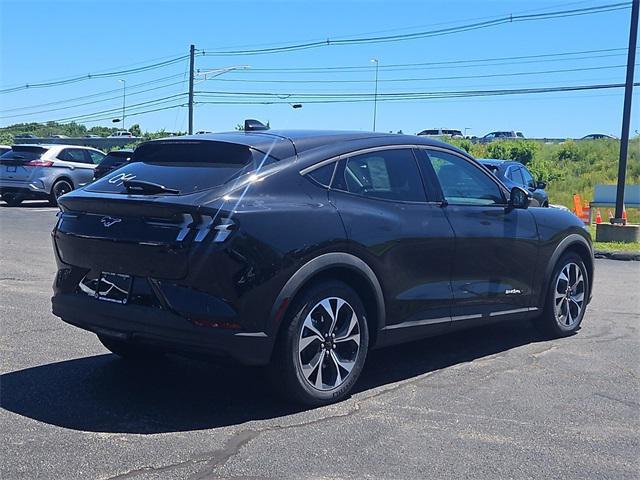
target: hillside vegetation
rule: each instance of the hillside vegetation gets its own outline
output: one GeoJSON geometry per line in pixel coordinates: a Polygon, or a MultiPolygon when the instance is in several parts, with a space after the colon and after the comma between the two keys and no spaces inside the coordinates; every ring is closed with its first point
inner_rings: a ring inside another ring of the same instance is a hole
{"type": "MultiPolygon", "coordinates": [[[[573,206],[572,195],[578,193],[584,201],[591,201],[595,184],[616,184],[620,141],[611,139],[567,141],[560,144],[548,144],[531,140],[499,141],[487,144],[474,144],[468,139],[447,139],[448,142],[467,151],[477,158],[513,159],[527,165],[537,179],[547,181],[550,203],[561,204],[569,207],[573,206]]],[[[61,134],[69,136],[83,136],[89,134],[107,136],[119,128],[97,127],[88,128],[80,124],[60,124],[53,121],[43,124],[34,123],[16,124],[0,129],[0,144],[12,144],[17,133],[31,133],[43,138],[53,134],[61,134]]],[[[630,140],[627,173],[627,184],[640,184],[640,136],[630,140]]],[[[157,138],[172,135],[164,130],[156,132],[141,132],[138,124],[130,126],[129,130],[145,139],[157,138]]]]}
{"type": "MultiPolygon", "coordinates": [[[[611,139],[567,141],[560,144],[547,144],[530,140],[500,141],[487,144],[473,144],[467,140],[449,139],[448,142],[465,150],[477,158],[490,158],[516,160],[526,165],[537,179],[546,181],[548,185],[547,189],[551,203],[572,207],[573,203],[572,195],[578,193],[584,201],[590,201],[593,197],[594,185],[599,184],[615,184],[617,179],[619,152],[620,145],[618,140],[611,139]]],[[[640,136],[630,140],[628,158],[626,184],[640,184],[640,136]]],[[[606,212],[602,212],[603,218],[606,212]]]]}

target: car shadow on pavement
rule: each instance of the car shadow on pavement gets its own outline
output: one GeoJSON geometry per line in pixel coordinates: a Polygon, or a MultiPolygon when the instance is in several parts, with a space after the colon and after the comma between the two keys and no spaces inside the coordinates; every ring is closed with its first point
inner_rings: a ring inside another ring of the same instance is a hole
{"type": "MultiPolygon", "coordinates": [[[[35,420],[70,429],[98,432],[147,434],[198,430],[234,425],[249,421],[273,418],[303,411],[303,407],[286,402],[273,393],[263,369],[234,366],[223,366],[174,356],[155,364],[134,367],[110,353],[38,366],[0,375],[0,404],[4,409],[35,420]]],[[[484,327],[423,340],[401,346],[372,351],[356,388],[357,393],[505,351],[519,346],[543,340],[527,321],[484,327]]]]}
{"type": "Polygon", "coordinates": [[[24,201],[18,206],[10,206],[4,202],[0,202],[0,208],[18,209],[25,208],[35,208],[52,207],[50,203],[46,200],[42,201],[24,201]]]}

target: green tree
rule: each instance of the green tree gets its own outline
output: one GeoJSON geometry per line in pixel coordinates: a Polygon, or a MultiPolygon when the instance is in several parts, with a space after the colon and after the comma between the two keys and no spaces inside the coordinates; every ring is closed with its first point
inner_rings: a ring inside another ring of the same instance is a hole
{"type": "Polygon", "coordinates": [[[139,124],[133,124],[129,129],[129,133],[130,131],[132,135],[138,137],[142,136],[142,132],[139,124]]]}

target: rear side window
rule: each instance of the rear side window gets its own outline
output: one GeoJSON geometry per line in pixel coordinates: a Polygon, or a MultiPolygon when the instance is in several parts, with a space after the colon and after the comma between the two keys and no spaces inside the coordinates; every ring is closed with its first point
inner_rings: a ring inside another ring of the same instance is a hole
{"type": "Polygon", "coordinates": [[[334,187],[352,193],[374,198],[397,201],[426,202],[426,196],[415,158],[411,150],[404,149],[386,150],[353,156],[341,161],[341,165],[334,181],[334,187]]]}
{"type": "Polygon", "coordinates": [[[57,155],[58,159],[65,161],[77,163],[92,163],[86,156],[85,150],[79,149],[64,149],[57,155]]]}
{"type": "Polygon", "coordinates": [[[464,205],[486,205],[503,204],[504,200],[500,188],[486,173],[461,157],[449,153],[433,150],[428,150],[428,155],[441,187],[445,199],[451,204],[464,205]]]}
{"type": "Polygon", "coordinates": [[[307,175],[309,177],[321,185],[327,187],[330,185],[337,162],[332,162],[328,164],[314,170],[307,175]]]}

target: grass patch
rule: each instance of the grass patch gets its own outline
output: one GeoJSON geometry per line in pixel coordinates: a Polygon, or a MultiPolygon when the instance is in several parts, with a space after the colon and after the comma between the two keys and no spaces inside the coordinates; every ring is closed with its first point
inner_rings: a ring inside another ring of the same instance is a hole
{"type": "MultiPolygon", "coordinates": [[[[622,243],[624,242],[598,242],[594,241],[593,246],[594,250],[599,250],[609,252],[640,252],[640,242],[622,243]]],[[[589,229],[593,239],[595,239],[596,233],[596,226],[590,226],[589,229]]]]}

